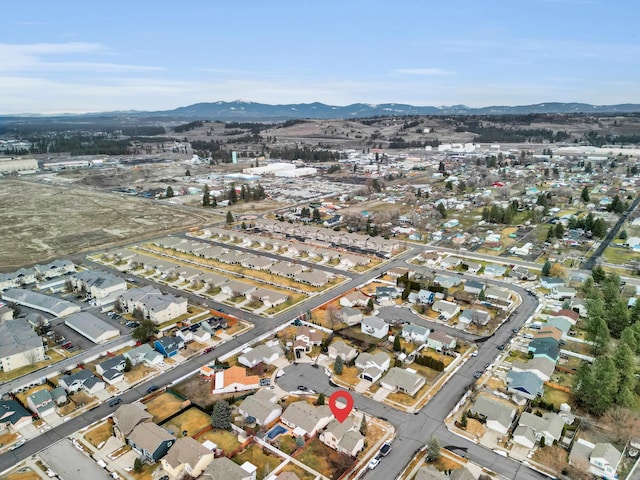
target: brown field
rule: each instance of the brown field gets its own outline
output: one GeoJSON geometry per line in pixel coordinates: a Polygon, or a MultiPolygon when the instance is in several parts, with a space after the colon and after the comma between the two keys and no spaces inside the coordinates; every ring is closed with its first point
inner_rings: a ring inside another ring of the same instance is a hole
{"type": "Polygon", "coordinates": [[[166,392],[153,398],[145,403],[148,413],[154,416],[153,421],[157,423],[167,418],[180,410],[183,403],[182,399],[168,392],[166,392]]]}
{"type": "Polygon", "coordinates": [[[27,467],[26,471],[20,472],[20,471],[9,474],[1,479],[3,480],[39,480],[41,479],[40,475],[36,472],[27,467]]]}
{"type": "Polygon", "coordinates": [[[166,427],[173,431],[175,436],[180,436],[186,431],[186,436],[192,436],[198,433],[207,427],[211,422],[210,416],[195,407],[193,407],[173,418],[164,425],[166,427]]]}
{"type": "Polygon", "coordinates": [[[202,443],[206,440],[209,440],[217,445],[218,448],[222,450],[226,454],[231,452],[241,445],[236,435],[228,431],[212,429],[199,436],[197,440],[202,443]]]}
{"type": "Polygon", "coordinates": [[[258,467],[256,474],[257,480],[261,480],[268,476],[282,461],[281,458],[267,451],[256,444],[252,444],[242,452],[232,458],[234,462],[240,465],[247,461],[258,467]]]}
{"type": "Polygon", "coordinates": [[[212,394],[212,382],[208,382],[206,381],[198,375],[194,375],[177,384],[172,388],[185,397],[190,399],[193,403],[206,410],[217,400],[223,399],[222,397],[214,396],[212,394]]]}
{"type": "Polygon", "coordinates": [[[0,216],[4,219],[0,228],[0,261],[3,271],[10,271],[27,264],[42,262],[66,255],[88,250],[98,245],[102,247],[160,235],[166,232],[183,230],[188,227],[218,221],[222,218],[210,211],[196,211],[176,205],[161,204],[157,202],[134,197],[123,197],[119,195],[88,189],[80,185],[66,186],[54,186],[11,178],[1,180],[0,197],[0,216]]]}
{"type": "Polygon", "coordinates": [[[317,477],[308,471],[300,467],[295,464],[290,462],[278,472],[292,472],[297,475],[300,480],[313,480],[317,477]]]}
{"type": "Polygon", "coordinates": [[[113,430],[112,426],[110,422],[105,422],[97,427],[87,432],[84,437],[90,444],[96,447],[101,443],[107,440],[113,434],[113,430]]]}
{"type": "Polygon", "coordinates": [[[305,447],[301,454],[296,456],[297,459],[306,465],[315,470],[322,473],[329,478],[333,480],[339,478],[343,472],[350,468],[353,462],[350,457],[339,453],[320,442],[318,439],[314,439],[305,447]]]}

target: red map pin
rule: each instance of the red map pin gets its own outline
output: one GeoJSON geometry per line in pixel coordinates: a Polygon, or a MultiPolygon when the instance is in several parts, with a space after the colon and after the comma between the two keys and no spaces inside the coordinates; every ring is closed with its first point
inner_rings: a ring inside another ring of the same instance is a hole
{"type": "Polygon", "coordinates": [[[331,411],[335,417],[340,423],[344,422],[352,410],[354,403],[353,397],[347,391],[339,390],[332,394],[329,399],[329,406],[331,411]]]}

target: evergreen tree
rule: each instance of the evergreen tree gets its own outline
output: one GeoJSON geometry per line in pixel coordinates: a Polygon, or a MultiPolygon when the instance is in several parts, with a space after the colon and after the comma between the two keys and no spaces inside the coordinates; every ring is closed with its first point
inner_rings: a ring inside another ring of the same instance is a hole
{"type": "Polygon", "coordinates": [[[312,219],[315,223],[320,223],[321,221],[321,216],[318,208],[314,208],[313,210],[312,219]]]}
{"type": "Polygon", "coordinates": [[[607,324],[612,337],[619,338],[624,329],[629,326],[629,311],[627,306],[621,299],[608,307],[607,324]]]}
{"type": "Polygon", "coordinates": [[[219,429],[228,430],[231,428],[231,406],[225,400],[220,400],[214,404],[211,418],[212,426],[219,429]]]}
{"type": "Polygon", "coordinates": [[[202,206],[207,207],[211,205],[211,203],[209,195],[209,190],[208,185],[205,184],[203,188],[202,206]]]}
{"type": "Polygon", "coordinates": [[[436,208],[441,215],[442,219],[446,219],[447,217],[447,211],[445,206],[443,202],[440,202],[437,206],[436,208]]]}
{"type": "Polygon", "coordinates": [[[608,350],[611,338],[606,321],[600,316],[591,316],[590,314],[586,327],[586,340],[593,342],[592,345],[592,351],[595,356],[606,354],[608,350]]]}
{"type": "Polygon", "coordinates": [[[401,351],[402,347],[401,344],[400,335],[398,334],[396,334],[394,338],[393,349],[393,351],[397,352],[401,351]]]}
{"type": "Polygon", "coordinates": [[[171,186],[168,186],[166,190],[165,195],[166,198],[170,198],[174,197],[174,192],[171,186]]]}
{"type": "Polygon", "coordinates": [[[133,339],[137,341],[142,343],[146,342],[158,331],[155,325],[151,320],[147,319],[142,319],[137,327],[132,331],[131,335],[133,339]]]}
{"type": "Polygon", "coordinates": [[[597,416],[601,415],[614,405],[618,389],[618,375],[613,360],[607,356],[599,356],[594,361],[592,366],[594,383],[594,389],[590,392],[589,397],[590,402],[589,411],[597,416]]]}
{"type": "Polygon", "coordinates": [[[336,375],[341,375],[343,372],[344,363],[341,356],[337,356],[334,362],[333,370],[336,375]]]}
{"type": "Polygon", "coordinates": [[[325,397],[324,393],[321,392],[318,397],[316,403],[317,406],[320,406],[325,405],[325,397]]]}
{"type": "Polygon", "coordinates": [[[235,186],[235,184],[232,184],[228,192],[228,198],[229,204],[233,205],[233,204],[237,203],[237,194],[235,186]]]}
{"type": "Polygon", "coordinates": [[[589,192],[588,187],[585,186],[582,190],[581,195],[581,199],[584,203],[588,203],[590,200],[589,192]]]}
{"type": "Polygon", "coordinates": [[[605,279],[606,277],[606,273],[603,268],[602,266],[598,265],[592,269],[592,277],[595,283],[598,284],[602,283],[605,279]]]}
{"type": "Polygon", "coordinates": [[[234,222],[234,218],[232,213],[230,212],[232,211],[228,211],[226,217],[226,222],[227,224],[231,224],[234,222]]]}
{"type": "Polygon", "coordinates": [[[364,436],[366,436],[367,431],[367,427],[366,416],[363,414],[361,422],[359,432],[364,436]]]}
{"type": "Polygon", "coordinates": [[[440,458],[441,454],[440,443],[436,437],[432,436],[428,442],[426,446],[426,456],[425,460],[428,462],[434,462],[440,458]]]}
{"type": "Polygon", "coordinates": [[[546,261],[543,266],[541,271],[541,275],[544,276],[548,276],[550,272],[552,266],[550,261],[546,261]]]}
{"type": "Polygon", "coordinates": [[[619,375],[618,384],[618,394],[616,398],[616,403],[625,406],[632,406],[635,404],[623,404],[622,401],[627,401],[627,399],[621,399],[621,394],[625,389],[629,392],[633,392],[636,386],[635,367],[635,362],[634,353],[630,347],[625,343],[621,342],[613,353],[613,361],[619,375]]]}

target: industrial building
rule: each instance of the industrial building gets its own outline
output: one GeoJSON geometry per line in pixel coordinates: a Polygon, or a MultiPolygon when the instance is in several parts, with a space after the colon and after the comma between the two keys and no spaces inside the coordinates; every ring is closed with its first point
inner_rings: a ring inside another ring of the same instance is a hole
{"type": "Polygon", "coordinates": [[[97,344],[106,342],[120,335],[119,330],[101,319],[87,312],[79,312],[67,317],[64,324],[79,333],[93,342],[97,344]]]}
{"type": "Polygon", "coordinates": [[[54,297],[38,293],[23,289],[15,288],[10,288],[2,293],[3,300],[28,307],[54,315],[56,317],[63,317],[80,311],[81,307],[71,302],[54,297]]]}

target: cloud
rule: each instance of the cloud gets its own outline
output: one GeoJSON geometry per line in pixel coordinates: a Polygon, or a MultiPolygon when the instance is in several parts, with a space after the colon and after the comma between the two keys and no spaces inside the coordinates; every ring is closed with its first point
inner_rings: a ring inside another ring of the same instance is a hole
{"type": "Polygon", "coordinates": [[[454,73],[447,70],[436,68],[406,68],[402,69],[397,69],[393,72],[404,75],[423,76],[442,76],[451,75],[454,73]]]}

